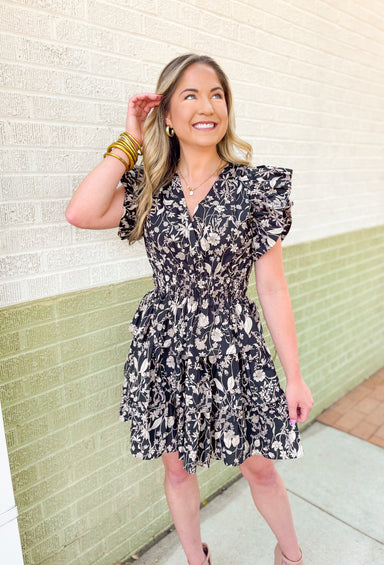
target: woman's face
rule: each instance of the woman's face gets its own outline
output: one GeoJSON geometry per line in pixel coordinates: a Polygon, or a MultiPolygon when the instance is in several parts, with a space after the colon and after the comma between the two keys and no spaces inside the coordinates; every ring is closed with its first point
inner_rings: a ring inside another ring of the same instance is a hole
{"type": "Polygon", "coordinates": [[[216,146],[225,135],[228,125],[228,114],[224,91],[222,86],[214,69],[207,64],[195,63],[187,68],[181,78],[171,98],[169,111],[166,115],[166,124],[173,128],[182,149],[216,146]]]}

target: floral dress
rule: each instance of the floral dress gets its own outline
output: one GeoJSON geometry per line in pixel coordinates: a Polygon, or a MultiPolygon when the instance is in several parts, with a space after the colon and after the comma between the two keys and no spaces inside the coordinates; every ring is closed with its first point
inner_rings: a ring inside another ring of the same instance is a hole
{"type": "MultiPolygon", "coordinates": [[[[124,380],[119,420],[131,422],[131,453],[140,459],[153,459],[170,452],[176,452],[188,473],[195,473],[197,465],[208,467],[211,459],[221,459],[226,465],[237,466],[250,456],[258,454],[271,459],[300,458],[302,450],[298,429],[290,423],[285,394],[280,385],[270,353],[266,345],[256,305],[246,294],[250,272],[255,261],[288,233],[291,225],[290,199],[292,169],[269,166],[252,167],[228,163],[205,197],[198,205],[191,220],[178,174],[158,192],[146,220],[143,236],[149,261],[153,270],[154,289],[146,293],[141,300],[129,328],[133,336],[124,368],[124,380]]],[[[142,173],[142,168],[135,168],[124,175],[121,182],[125,189],[124,211],[118,234],[123,239],[128,237],[134,226],[137,206],[137,189],[142,173]]]]}

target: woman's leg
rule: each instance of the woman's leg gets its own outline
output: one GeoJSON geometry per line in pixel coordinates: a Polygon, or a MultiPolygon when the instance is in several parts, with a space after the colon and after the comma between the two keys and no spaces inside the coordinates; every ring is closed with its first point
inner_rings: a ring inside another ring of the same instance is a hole
{"type": "Polygon", "coordinates": [[[164,483],[166,496],[168,504],[174,523],[177,532],[188,560],[189,565],[202,565],[205,560],[205,555],[203,551],[202,546],[200,527],[200,493],[198,484],[196,474],[189,474],[183,467],[182,461],[178,460],[178,453],[170,453],[162,456],[163,463],[165,468],[165,479],[164,483]]]}
{"type": "Polygon", "coordinates": [[[299,560],[301,555],[294,526],[290,505],[286,489],[282,479],[276,470],[273,461],[258,455],[247,458],[244,463],[240,465],[240,469],[249,484],[253,499],[256,506],[271,528],[277,539],[284,555],[289,559],[293,561],[299,560]]]}

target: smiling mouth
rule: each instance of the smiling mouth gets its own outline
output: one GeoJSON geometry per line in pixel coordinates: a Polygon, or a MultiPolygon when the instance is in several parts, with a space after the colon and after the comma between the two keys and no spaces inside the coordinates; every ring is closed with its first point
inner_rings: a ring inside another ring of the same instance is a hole
{"type": "Polygon", "coordinates": [[[193,128],[200,130],[211,130],[215,128],[217,124],[213,122],[200,122],[193,124],[193,128]]]}

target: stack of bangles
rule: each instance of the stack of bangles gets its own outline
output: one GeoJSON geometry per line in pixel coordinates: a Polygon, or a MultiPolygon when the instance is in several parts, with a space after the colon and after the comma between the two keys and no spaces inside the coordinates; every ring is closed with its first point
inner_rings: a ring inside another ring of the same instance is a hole
{"type": "Polygon", "coordinates": [[[126,132],[123,132],[117,141],[113,143],[107,148],[107,152],[104,154],[104,158],[107,156],[112,156],[121,161],[125,166],[127,171],[132,170],[138,158],[138,155],[142,155],[142,148],[133,136],[126,132]],[[112,148],[117,148],[124,152],[128,159],[129,163],[124,159],[118,155],[112,152],[112,148]]]}

